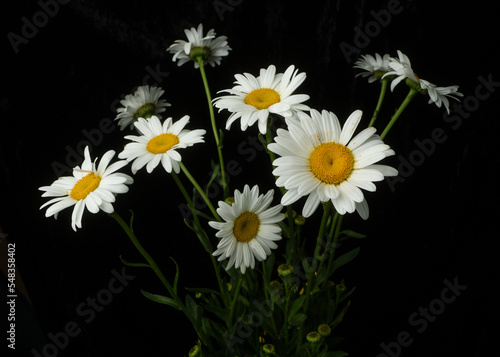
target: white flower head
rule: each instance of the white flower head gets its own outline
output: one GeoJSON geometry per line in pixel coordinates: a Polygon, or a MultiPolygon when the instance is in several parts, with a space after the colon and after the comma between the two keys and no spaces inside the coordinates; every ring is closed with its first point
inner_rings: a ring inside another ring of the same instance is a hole
{"type": "Polygon", "coordinates": [[[389,66],[390,60],[390,55],[386,54],[382,57],[380,54],[376,53],[374,58],[372,55],[362,55],[361,58],[356,61],[354,68],[358,68],[364,70],[364,72],[357,73],[356,77],[360,76],[363,77],[368,77],[368,82],[370,83],[374,82],[382,77],[383,75],[392,70],[389,66]]]}
{"type": "Polygon", "coordinates": [[[175,173],[180,173],[180,167],[178,163],[182,160],[178,150],[193,146],[194,144],[204,142],[203,135],[207,132],[203,129],[189,130],[183,128],[189,121],[189,116],[186,115],[174,123],[171,118],[167,118],[162,124],[157,116],[153,116],[148,119],[140,118],[134,123],[137,129],[142,135],[138,136],[130,135],[124,137],[133,142],[126,145],[123,151],[119,154],[119,158],[128,160],[128,162],[133,161],[131,169],[133,174],[143,167],[147,164],[146,169],[149,174],[160,163],[169,174],[173,169],[175,173]]]}
{"type": "Polygon", "coordinates": [[[304,113],[298,113],[298,117],[286,118],[288,130],[278,128],[274,143],[268,144],[268,149],[280,156],[272,163],[276,167],[272,174],[278,177],[276,181],[277,186],[284,187],[288,190],[282,198],[281,202],[284,206],[292,204],[304,196],[308,196],[302,211],[304,217],[310,217],[321,202],[331,201],[338,213],[343,214],[357,211],[364,220],[368,218],[368,207],[362,189],[369,191],[376,191],[374,182],[383,180],[385,176],[397,176],[397,170],[385,165],[376,165],[377,162],[388,156],[394,155],[394,151],[375,134],[376,129],[372,127],[365,129],[353,137],[362,115],[360,110],[353,111],[342,128],[335,114],[324,110],[320,113],[311,109],[310,116],[304,113]]]}
{"type": "Polygon", "coordinates": [[[448,98],[452,98],[456,100],[460,100],[456,97],[463,97],[462,93],[458,92],[459,87],[455,85],[446,87],[439,87],[429,82],[418,77],[414,72],[411,66],[411,62],[407,56],[398,50],[398,58],[391,58],[389,65],[391,67],[392,71],[387,72],[384,76],[396,75],[396,78],[391,81],[391,91],[393,91],[396,85],[400,83],[403,79],[407,79],[411,80],[411,85],[415,86],[420,92],[429,94],[429,103],[435,103],[440,108],[443,103],[449,115],[449,102],[448,98]]]}
{"type": "Polygon", "coordinates": [[[280,212],[283,207],[279,204],[270,208],[273,198],[274,190],[270,190],[264,195],[259,195],[259,187],[256,185],[251,188],[246,184],[242,193],[235,189],[234,198],[234,203],[230,205],[223,201],[219,201],[218,213],[225,222],[210,221],[208,225],[217,230],[216,236],[221,239],[213,256],[219,256],[219,261],[229,258],[226,271],[232,267],[239,268],[244,275],[247,268],[255,268],[255,258],[259,261],[265,260],[277,246],[275,242],[281,239],[281,229],[278,223],[284,219],[285,215],[280,212]]]}
{"type": "Polygon", "coordinates": [[[265,134],[267,130],[267,123],[269,114],[276,114],[287,117],[298,111],[309,110],[309,107],[301,103],[309,99],[309,95],[292,93],[302,84],[306,77],[305,73],[299,73],[293,65],[289,66],[285,72],[276,74],[276,67],[272,64],[266,69],[261,69],[259,77],[256,78],[252,75],[248,73],[234,75],[237,81],[233,82],[237,85],[231,89],[223,90],[219,92],[228,92],[230,95],[219,97],[214,99],[214,106],[219,108],[219,112],[223,109],[227,109],[231,114],[226,124],[226,129],[230,129],[233,122],[241,117],[241,130],[244,131],[250,126],[257,122],[260,133],[265,134]]]}
{"type": "Polygon", "coordinates": [[[68,207],[75,206],[72,215],[72,229],[75,230],[82,227],[81,221],[85,208],[92,213],[96,213],[101,210],[107,213],[115,212],[112,203],[114,203],[116,194],[129,192],[127,186],[133,183],[133,178],[125,174],[115,172],[128,164],[125,160],[118,161],[110,165],[109,164],[115,153],[112,149],[104,154],[97,167],[95,161],[93,163],[89,153],[89,149],[87,146],[84,151],[84,160],[80,169],[79,165],[73,169],[73,176],[68,176],[60,177],[49,186],[40,187],[39,190],[45,191],[41,197],[55,197],[44,204],[39,208],[41,209],[49,205],[46,212],[46,217],[54,216],[56,219],[59,212],[68,207]]]}
{"type": "Polygon", "coordinates": [[[221,59],[223,56],[227,56],[231,49],[228,45],[227,36],[221,36],[217,37],[215,32],[212,28],[204,37],[203,32],[203,25],[199,24],[198,28],[185,29],[184,31],[188,41],[181,40],[177,40],[166,50],[170,53],[174,54],[172,61],[180,60],[176,63],[180,66],[186,62],[193,61],[195,69],[199,67],[196,57],[201,56],[205,63],[209,63],[214,68],[215,64],[220,65],[221,59]]]}
{"type": "Polygon", "coordinates": [[[147,85],[138,87],[134,94],[129,94],[124,97],[126,98],[120,101],[120,102],[123,107],[118,108],[115,120],[118,120],[118,124],[121,130],[124,130],[127,126],[134,127],[134,123],[139,117],[148,118],[154,115],[158,116],[158,114],[164,112],[166,107],[172,106],[163,99],[159,99],[164,92],[164,90],[158,87],[150,86],[147,85]]]}

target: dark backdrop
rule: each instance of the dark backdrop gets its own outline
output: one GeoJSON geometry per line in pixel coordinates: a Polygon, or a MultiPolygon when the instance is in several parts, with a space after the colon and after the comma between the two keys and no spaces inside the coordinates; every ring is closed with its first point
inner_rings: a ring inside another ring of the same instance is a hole
{"type": "MultiPolygon", "coordinates": [[[[206,31],[213,27],[219,35],[227,35],[232,50],[217,68],[206,68],[212,92],[232,87],[233,73],[257,72],[272,63],[282,72],[292,63],[308,75],[297,93],[309,93],[311,108],[333,110],[343,122],[354,109],[364,109],[366,124],[377,100],[378,85],[354,78],[353,64],[358,54],[388,53],[395,55],[398,48],[409,56],[418,76],[442,86],[457,84],[465,95],[463,109],[456,109],[447,120],[443,110],[418,96],[386,139],[398,154],[386,161],[400,169],[400,181],[379,183],[377,193],[367,194],[372,213],[368,223],[353,214],[345,218],[345,225],[367,234],[358,257],[342,274],[349,286],[357,286],[350,309],[337,333],[348,338],[341,347],[355,356],[376,356],[384,352],[381,343],[394,347],[398,336],[406,330],[412,341],[394,356],[484,356],[493,347],[498,325],[497,299],[493,289],[497,285],[496,220],[498,216],[498,92],[499,70],[497,11],[491,6],[443,1],[438,8],[415,1],[226,1],[73,1],[43,10],[42,2],[17,2],[3,13],[3,73],[0,153],[1,205],[0,225],[16,248],[16,259],[32,303],[32,310],[22,298],[17,299],[17,352],[39,349],[55,335],[64,347],[59,356],[184,356],[197,339],[180,314],[165,306],[155,304],[142,297],[138,289],[161,293],[161,287],[149,271],[127,268],[131,280],[100,312],[90,313],[88,300],[102,294],[115,274],[123,273],[119,255],[138,261],[137,253],[115,223],[104,214],[84,214],[83,228],[74,233],[70,226],[70,210],[61,213],[58,220],[45,218],[38,187],[51,184],[75,160],[71,153],[91,134],[93,158],[111,149],[121,151],[123,132],[107,127],[102,137],[96,131],[115,117],[116,101],[140,84],[162,85],[165,99],[172,104],[167,113],[177,119],[186,114],[191,116],[190,128],[206,127],[208,145],[213,144],[201,79],[190,63],[178,68],[165,49],[177,39],[184,38],[183,29],[203,23],[206,31]],[[425,325],[409,323],[411,315],[429,307],[440,312],[425,325]],[[446,281],[463,286],[454,301],[440,305],[446,281]],[[24,29],[25,41],[12,46],[8,34],[22,35],[25,21],[38,22],[39,29],[24,29]],[[61,331],[81,328],[66,342],[61,331]],[[435,129],[442,133],[440,143],[429,142],[435,129]],[[388,19],[387,9],[396,9],[388,19]],[[41,10],[50,14],[35,17],[41,10]],[[347,55],[341,48],[353,50],[347,55]]],[[[175,267],[168,257],[173,256],[181,267],[181,286],[207,286],[210,278],[205,272],[208,261],[193,236],[182,226],[178,203],[182,201],[170,177],[159,167],[150,176],[141,169],[129,194],[119,196],[114,208],[125,217],[131,207],[136,213],[136,231],[170,277],[175,267]]],[[[241,169],[230,181],[233,188],[262,182],[262,161],[242,157],[234,150],[226,150],[226,159],[236,159],[241,169]]],[[[208,179],[210,152],[199,148],[182,152],[186,163],[203,183],[208,179]]],[[[256,127],[242,133],[236,125],[226,136],[226,147],[237,145],[256,133],[256,127]]],[[[379,120],[387,119],[406,92],[401,89],[388,97],[379,120]]],[[[221,128],[228,113],[218,115],[221,128]]]]}

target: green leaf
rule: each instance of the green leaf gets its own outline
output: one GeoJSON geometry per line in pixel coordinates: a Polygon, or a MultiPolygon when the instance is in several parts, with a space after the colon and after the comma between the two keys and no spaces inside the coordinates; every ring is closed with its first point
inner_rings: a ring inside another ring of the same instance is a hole
{"type": "Polygon", "coordinates": [[[293,302],[289,312],[288,321],[290,322],[291,318],[292,319],[302,306],[305,300],[306,296],[307,295],[303,295],[301,296],[293,302]]]}
{"type": "Polygon", "coordinates": [[[133,233],[133,226],[134,216],[134,212],[131,210],[130,209],[131,215],[129,223],[129,227],[132,233],[133,233]]]}
{"type": "Polygon", "coordinates": [[[226,321],[228,318],[228,310],[222,307],[217,306],[210,304],[205,305],[205,307],[206,310],[213,313],[223,321],[226,321]]]}
{"type": "Polygon", "coordinates": [[[220,165],[215,163],[212,159],[211,161],[212,173],[210,178],[206,186],[206,188],[205,192],[208,196],[208,190],[214,180],[220,173],[220,165]]]}
{"type": "Polygon", "coordinates": [[[326,356],[327,357],[342,357],[349,356],[349,354],[343,351],[335,351],[331,352],[328,352],[326,356]]]}
{"type": "Polygon", "coordinates": [[[196,321],[197,313],[197,308],[198,306],[194,300],[191,296],[192,295],[186,295],[186,307],[187,309],[195,319],[196,321]]]}
{"type": "Polygon", "coordinates": [[[358,254],[361,248],[357,247],[335,259],[332,265],[330,275],[336,270],[342,266],[348,263],[354,259],[358,254]]]}
{"type": "Polygon", "coordinates": [[[127,266],[134,267],[149,267],[150,269],[150,265],[146,263],[133,263],[126,260],[120,255],[119,257],[123,264],[127,266]]]}
{"type": "Polygon", "coordinates": [[[297,313],[288,321],[290,325],[294,326],[298,326],[302,324],[306,320],[307,316],[305,314],[301,313],[297,313]]]}
{"type": "Polygon", "coordinates": [[[176,295],[177,293],[177,288],[179,276],[179,267],[177,263],[174,258],[170,257],[171,260],[175,263],[176,269],[176,273],[174,279],[173,285],[173,289],[176,295]]]}
{"type": "Polygon", "coordinates": [[[215,294],[219,296],[221,295],[220,292],[217,291],[212,289],[206,288],[186,288],[186,290],[190,291],[190,292],[208,294],[215,294]]]}
{"type": "Polygon", "coordinates": [[[353,238],[361,239],[366,237],[366,235],[359,233],[356,232],[351,230],[344,230],[339,233],[342,235],[344,235],[353,238]]]}
{"type": "Polygon", "coordinates": [[[155,302],[168,305],[177,309],[177,310],[181,310],[181,309],[173,299],[165,296],[150,293],[145,291],[141,289],[141,293],[147,298],[155,302]]]}

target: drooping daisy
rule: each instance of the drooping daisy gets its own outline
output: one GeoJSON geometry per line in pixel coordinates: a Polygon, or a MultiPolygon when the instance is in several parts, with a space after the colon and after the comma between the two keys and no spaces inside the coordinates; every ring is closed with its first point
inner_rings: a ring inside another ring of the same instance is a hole
{"type": "Polygon", "coordinates": [[[225,222],[210,221],[209,225],[218,231],[215,235],[221,239],[213,256],[219,256],[218,261],[230,258],[225,270],[229,270],[233,266],[241,269],[243,275],[248,267],[255,269],[255,258],[259,261],[265,260],[277,246],[275,242],[281,239],[281,229],[278,224],[286,216],[281,212],[282,208],[281,204],[271,207],[274,191],[270,190],[264,195],[259,195],[259,189],[257,185],[251,188],[246,184],[243,193],[235,189],[234,198],[234,203],[230,205],[223,201],[219,201],[218,213],[225,222]]]}
{"type": "Polygon", "coordinates": [[[152,86],[150,87],[147,85],[138,87],[134,94],[128,94],[124,99],[120,101],[123,107],[117,109],[117,115],[115,119],[118,120],[118,124],[121,130],[124,130],[127,126],[134,127],[134,123],[139,117],[147,118],[165,111],[165,107],[171,106],[171,104],[166,102],[164,99],[159,99],[164,92],[161,88],[152,86]]]}
{"type": "Polygon", "coordinates": [[[252,74],[247,73],[235,75],[237,85],[231,89],[223,90],[219,92],[228,92],[230,95],[219,97],[214,99],[214,106],[219,108],[219,113],[222,109],[226,109],[232,113],[228,119],[226,125],[226,129],[230,129],[233,122],[241,117],[241,130],[244,131],[250,126],[258,121],[259,130],[261,134],[265,134],[267,130],[267,121],[270,113],[278,114],[287,118],[297,111],[309,110],[309,107],[301,103],[309,99],[309,96],[304,94],[291,95],[305,79],[307,74],[303,73],[297,74],[298,70],[292,65],[288,67],[284,74],[276,74],[276,68],[273,64],[266,69],[261,69],[259,77],[255,78],[252,74]]]}
{"type": "Polygon", "coordinates": [[[419,78],[414,72],[411,66],[411,62],[407,56],[398,50],[398,58],[390,58],[389,67],[393,70],[388,72],[383,76],[395,75],[397,77],[391,81],[391,91],[404,79],[406,79],[408,85],[424,94],[429,94],[429,103],[435,103],[439,108],[443,103],[448,113],[449,113],[449,101],[447,97],[452,98],[458,101],[458,97],[463,97],[462,93],[458,92],[459,87],[455,85],[446,87],[439,87],[425,80],[419,78]]]}
{"type": "Polygon", "coordinates": [[[167,118],[162,124],[157,116],[153,116],[148,119],[140,118],[134,123],[137,129],[143,135],[139,136],[128,135],[124,137],[133,142],[126,145],[123,151],[119,154],[119,158],[128,160],[128,162],[133,161],[131,169],[133,174],[146,165],[147,172],[151,173],[154,168],[161,162],[165,170],[170,173],[173,169],[175,173],[180,173],[180,168],[178,162],[181,162],[181,156],[177,150],[186,148],[198,143],[204,142],[203,135],[207,132],[203,129],[189,130],[183,128],[189,121],[189,116],[185,115],[179,120],[174,123],[171,118],[167,118]]]}
{"type": "Polygon", "coordinates": [[[105,153],[96,169],[96,163],[91,160],[88,146],[84,151],[84,160],[80,169],[79,165],[73,169],[73,176],[66,176],[58,178],[51,186],[43,186],[38,189],[44,192],[41,197],[55,197],[41,206],[40,209],[50,205],[47,209],[46,213],[46,217],[54,216],[56,219],[59,212],[66,208],[74,205],[72,216],[72,227],[76,232],[76,228],[82,228],[81,224],[83,213],[86,207],[92,213],[97,213],[100,209],[107,213],[111,213],[115,210],[112,205],[117,194],[129,192],[127,185],[133,184],[133,179],[129,175],[115,172],[128,164],[125,160],[118,161],[110,165],[109,164],[115,153],[112,149],[105,153]]]}
{"type": "Polygon", "coordinates": [[[209,63],[214,68],[215,64],[220,65],[221,58],[228,55],[230,48],[228,44],[226,36],[215,37],[216,35],[215,31],[212,29],[208,32],[206,36],[203,36],[203,25],[199,24],[198,28],[185,29],[184,31],[188,41],[181,40],[177,40],[166,50],[174,55],[172,60],[174,61],[179,60],[177,64],[179,66],[189,61],[193,61],[195,69],[199,67],[196,57],[201,56],[205,63],[209,63]]]}
{"type": "Polygon", "coordinates": [[[356,61],[354,68],[358,68],[363,70],[366,72],[357,73],[356,77],[360,76],[363,77],[368,77],[368,82],[370,83],[374,82],[382,77],[383,75],[392,70],[389,66],[390,59],[390,55],[386,53],[383,57],[376,53],[374,58],[372,55],[362,55],[361,58],[356,61]]]}
{"type": "Polygon", "coordinates": [[[275,142],[268,145],[269,150],[281,156],[272,163],[276,167],[272,174],[278,177],[276,181],[277,186],[284,187],[288,190],[282,198],[281,203],[286,206],[295,202],[303,196],[308,196],[302,211],[304,217],[310,217],[321,202],[331,201],[339,214],[351,213],[357,210],[363,219],[368,219],[368,206],[361,189],[374,192],[376,188],[373,182],[383,180],[385,176],[397,176],[397,170],[385,165],[374,165],[379,161],[395,153],[375,133],[376,129],[372,127],[363,130],[353,138],[353,134],[361,120],[362,112],[358,109],[349,116],[342,129],[336,116],[333,112],[311,110],[311,116],[299,112],[297,117],[287,118],[288,130],[278,129],[275,142]]]}

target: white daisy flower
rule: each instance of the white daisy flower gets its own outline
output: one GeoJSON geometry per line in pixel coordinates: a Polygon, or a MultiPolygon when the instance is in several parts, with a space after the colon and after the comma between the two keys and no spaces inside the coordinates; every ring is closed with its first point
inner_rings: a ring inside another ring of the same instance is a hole
{"type": "Polygon", "coordinates": [[[181,119],[174,123],[171,118],[167,118],[162,124],[157,116],[153,116],[148,119],[140,118],[134,123],[137,129],[143,135],[139,136],[130,135],[124,137],[134,142],[126,145],[123,151],[119,154],[119,158],[125,159],[129,162],[134,161],[131,168],[133,174],[146,165],[147,172],[151,173],[154,168],[161,162],[165,170],[169,173],[173,170],[176,174],[180,172],[179,162],[181,161],[181,156],[177,150],[186,148],[198,143],[204,142],[203,135],[207,132],[203,129],[191,130],[184,129],[185,125],[189,122],[189,116],[185,115],[181,119]]]}
{"type": "Polygon", "coordinates": [[[84,160],[80,169],[79,165],[73,169],[73,176],[66,176],[58,178],[51,186],[40,187],[39,190],[45,191],[41,197],[55,197],[41,206],[40,209],[50,205],[47,209],[46,213],[46,217],[54,216],[56,219],[59,212],[66,208],[74,205],[71,227],[75,230],[82,227],[81,223],[83,214],[85,207],[92,213],[97,213],[100,209],[107,213],[111,213],[115,210],[112,205],[117,194],[129,192],[127,185],[133,184],[133,179],[128,175],[115,172],[128,164],[125,160],[118,161],[110,165],[108,165],[116,153],[112,150],[105,152],[96,169],[96,163],[91,161],[88,146],[84,151],[84,160]]]}
{"type": "Polygon", "coordinates": [[[425,80],[419,78],[414,72],[411,66],[411,62],[407,56],[398,50],[398,59],[391,57],[389,65],[391,67],[392,71],[387,72],[384,76],[394,75],[397,76],[391,83],[391,91],[393,91],[396,85],[400,83],[403,79],[407,78],[412,81],[408,84],[410,85],[414,84],[416,89],[429,95],[429,103],[435,103],[439,108],[443,103],[448,113],[449,113],[449,101],[447,97],[459,100],[457,97],[463,97],[462,93],[458,92],[458,86],[439,87],[425,80]]]}
{"type": "Polygon", "coordinates": [[[139,117],[147,118],[165,111],[165,107],[171,106],[171,104],[166,102],[164,99],[159,99],[164,92],[161,88],[152,86],[150,87],[146,85],[138,87],[134,94],[128,94],[124,99],[120,101],[123,107],[117,109],[117,115],[115,120],[117,120],[121,130],[123,130],[130,125],[130,129],[134,127],[134,123],[139,117]]]}
{"type": "Polygon", "coordinates": [[[208,32],[206,36],[203,36],[203,25],[201,23],[196,30],[193,26],[190,30],[186,29],[184,31],[188,41],[181,40],[177,40],[166,50],[174,55],[172,61],[180,60],[176,63],[180,66],[189,61],[193,61],[195,69],[199,67],[196,57],[201,56],[205,63],[209,63],[214,68],[215,64],[220,65],[221,58],[228,55],[230,48],[228,44],[226,36],[215,37],[216,35],[215,31],[212,29],[208,32]]]}
{"type": "Polygon", "coordinates": [[[242,193],[235,189],[234,198],[234,203],[230,205],[223,201],[219,201],[218,213],[225,222],[209,221],[209,225],[218,231],[215,235],[221,239],[213,256],[219,256],[218,261],[230,258],[225,270],[229,270],[233,266],[241,269],[243,275],[248,267],[255,269],[255,258],[259,261],[265,260],[277,246],[275,242],[281,239],[281,229],[278,223],[284,219],[285,215],[279,212],[283,209],[280,204],[269,208],[273,198],[274,190],[270,190],[264,195],[259,195],[259,188],[256,184],[252,189],[246,184],[242,193]]]}
{"type": "Polygon", "coordinates": [[[385,54],[383,57],[376,53],[374,58],[372,55],[362,55],[360,59],[355,62],[355,66],[352,68],[357,68],[361,69],[365,71],[357,74],[356,77],[360,76],[363,77],[368,77],[368,82],[370,83],[374,82],[382,77],[383,75],[392,70],[389,66],[390,58],[389,54],[385,54]]]}
{"type": "Polygon", "coordinates": [[[298,118],[286,118],[288,130],[278,129],[275,142],[268,145],[269,150],[281,156],[272,163],[276,167],[272,174],[278,177],[276,181],[277,186],[284,187],[288,190],[282,198],[281,203],[286,207],[304,196],[308,196],[302,211],[304,217],[310,217],[321,202],[331,201],[339,214],[357,211],[364,220],[368,218],[368,206],[361,189],[375,192],[376,188],[373,182],[383,180],[385,176],[396,176],[398,171],[386,165],[374,165],[379,161],[388,156],[394,155],[394,151],[375,134],[376,129],[372,127],[363,130],[352,139],[353,134],[361,120],[362,112],[358,109],[350,115],[342,129],[335,114],[324,110],[321,114],[315,110],[311,110],[311,116],[298,112],[298,118]]]}
{"type": "Polygon", "coordinates": [[[265,134],[267,130],[267,121],[270,113],[278,114],[287,118],[297,111],[309,110],[310,108],[302,103],[310,98],[308,95],[302,94],[291,95],[305,79],[307,74],[303,73],[297,74],[298,70],[292,65],[288,67],[284,74],[276,74],[276,67],[272,64],[266,69],[261,69],[259,77],[255,78],[252,74],[247,73],[235,75],[237,85],[231,89],[223,90],[219,92],[227,92],[231,94],[214,99],[214,106],[219,108],[219,113],[223,108],[232,112],[226,124],[226,129],[230,129],[232,123],[239,118],[241,118],[241,130],[244,131],[250,126],[258,121],[259,130],[261,134],[265,134]]]}

